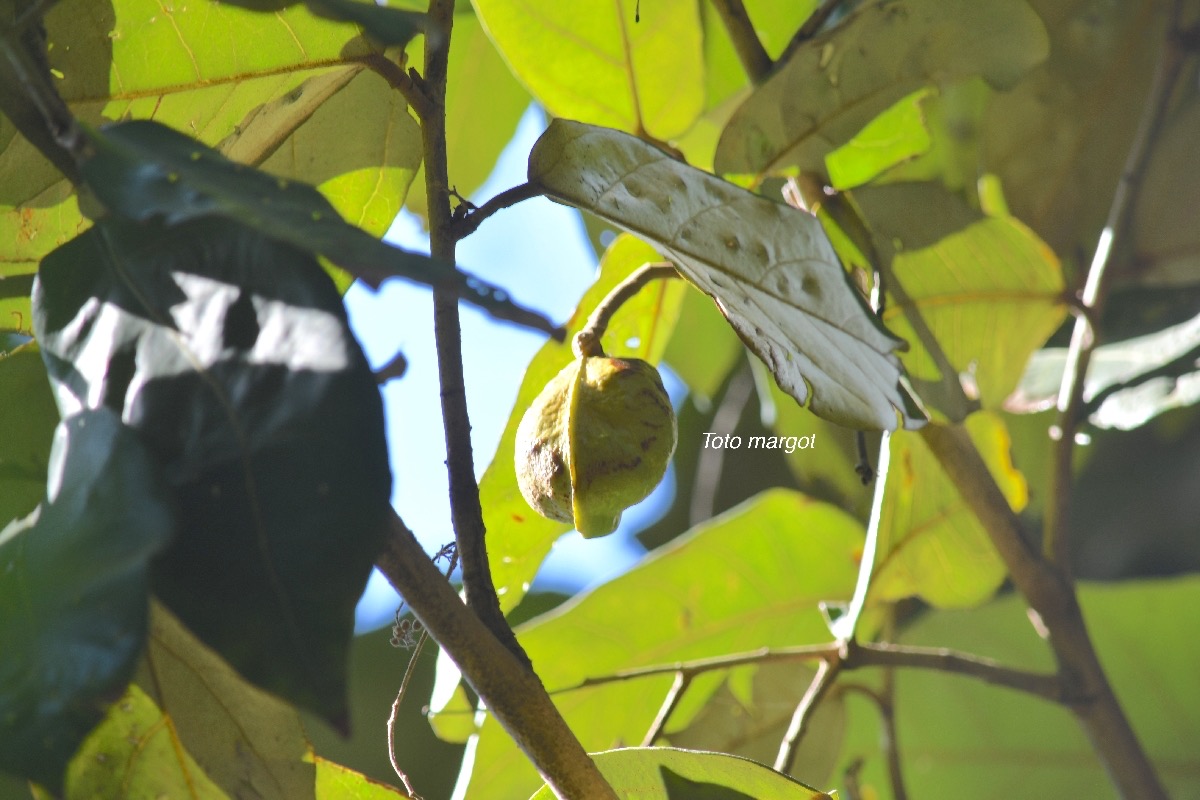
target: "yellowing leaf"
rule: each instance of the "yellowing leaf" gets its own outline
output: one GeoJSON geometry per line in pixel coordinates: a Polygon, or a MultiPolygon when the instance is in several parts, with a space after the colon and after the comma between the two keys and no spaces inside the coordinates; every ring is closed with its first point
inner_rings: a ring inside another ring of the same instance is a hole
{"type": "Polygon", "coordinates": [[[767,200],[672,159],[649,144],[619,132],[556,119],[530,153],[529,179],[554,199],[587,210],[651,242],[669,257],[689,280],[715,299],[731,325],[772,371],[780,387],[819,416],[850,427],[877,429],[920,426],[920,416],[899,384],[901,368],[895,352],[903,344],[884,329],[850,283],[819,223],[808,213],[767,200]]]}
{"type": "Polygon", "coordinates": [[[700,21],[695,0],[655,0],[641,9],[641,21],[635,23],[635,0],[600,0],[583,3],[565,3],[558,0],[527,0],[518,4],[504,0],[474,0],[474,6],[489,34],[515,74],[551,114],[666,139],[682,134],[703,109],[704,90],[700,21]]]}

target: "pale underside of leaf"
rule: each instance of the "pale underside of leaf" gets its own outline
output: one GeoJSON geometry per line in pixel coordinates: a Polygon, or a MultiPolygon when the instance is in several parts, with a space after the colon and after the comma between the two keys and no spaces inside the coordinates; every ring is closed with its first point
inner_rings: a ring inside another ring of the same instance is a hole
{"type": "Polygon", "coordinates": [[[682,275],[713,297],[736,331],[771,369],[780,387],[819,416],[850,427],[887,430],[920,424],[919,419],[905,410],[910,402],[899,383],[902,370],[895,352],[904,345],[881,326],[849,281],[818,222],[811,215],[752,194],[708,174],[672,160],[653,146],[623,133],[557,119],[530,154],[529,179],[556,200],[590,211],[652,243],[675,262],[682,275]]]}

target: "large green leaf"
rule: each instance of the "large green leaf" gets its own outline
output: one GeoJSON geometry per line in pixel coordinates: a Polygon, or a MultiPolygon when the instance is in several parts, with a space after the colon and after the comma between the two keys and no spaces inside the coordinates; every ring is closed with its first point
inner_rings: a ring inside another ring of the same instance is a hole
{"type": "Polygon", "coordinates": [[[390,484],[381,402],[373,376],[349,328],[337,289],[312,257],[234,223],[209,218],[172,226],[136,225],[110,217],[45,259],[34,292],[35,326],[60,410],[110,406],[144,437],[172,488],[180,516],[180,534],[155,566],[155,592],[186,624],[252,681],[336,720],[344,714],[344,676],[354,608],[385,534],[390,484]]]}
{"type": "MultiPolygon", "coordinates": [[[[909,797],[969,797],[977,800],[1044,799],[1066,797],[1109,798],[1117,795],[1092,746],[1068,709],[1025,694],[989,686],[973,679],[924,670],[901,670],[896,675],[896,733],[909,797]]],[[[1200,795],[1200,776],[1194,743],[1200,735],[1200,686],[1195,679],[1195,664],[1200,662],[1200,646],[1182,615],[1200,603],[1200,582],[1193,577],[1170,580],[1080,586],[1080,602],[1101,661],[1139,740],[1152,758],[1171,798],[1200,795]]],[[[1048,673],[1055,669],[1049,648],[1039,638],[1019,597],[1010,595],[984,607],[964,612],[940,612],[927,615],[900,637],[905,644],[953,648],[997,659],[1006,664],[1048,673]]],[[[869,702],[850,701],[852,723],[842,763],[865,759],[859,778],[862,796],[890,794],[879,738],[878,714],[869,702]]]]}
{"type": "Polygon", "coordinates": [[[755,185],[768,175],[795,174],[801,171],[825,173],[825,155],[848,141],[871,120],[901,98],[921,88],[980,74],[997,87],[1011,87],[1025,71],[1046,58],[1049,48],[1044,26],[1024,0],[998,0],[981,4],[972,0],[905,0],[901,2],[876,2],[864,6],[830,32],[806,42],[735,112],[718,145],[715,163],[718,174],[743,176],[755,185]]]}
{"type": "Polygon", "coordinates": [[[5,609],[0,634],[0,769],[32,778],[57,792],[63,785],[65,765],[86,734],[101,720],[106,706],[121,695],[146,639],[149,599],[148,561],[164,547],[173,527],[160,472],[137,437],[109,410],[92,410],[68,418],[56,429],[45,500],[35,513],[0,530],[0,608],[5,609]]]}
{"type": "MultiPolygon", "coordinates": [[[[875,572],[868,597],[875,601],[891,601],[915,595],[938,607],[959,607],[975,605],[989,598],[1008,574],[985,529],[959,495],[953,476],[946,475],[919,435],[901,431],[890,439],[890,466],[880,523],[875,572]]],[[[1012,464],[1009,438],[1001,417],[988,411],[970,415],[964,425],[1013,511],[1020,512],[1026,505],[1029,490],[1023,477],[1012,464]]]]}
{"type": "MultiPolygon", "coordinates": [[[[852,592],[862,540],[862,526],[842,511],[786,490],[772,490],[697,528],[653,554],[634,569],[519,629],[519,638],[568,723],[586,748],[593,751],[642,740],[671,684],[671,673],[566,691],[586,679],[636,667],[779,646],[824,642],[830,635],[817,605],[822,600],[846,600],[852,592]]],[[[490,716],[481,731],[467,797],[483,799],[525,796],[539,785],[536,772],[518,753],[511,740],[490,716]]],[[[719,686],[720,674],[713,673],[696,680],[684,698],[690,710],[680,709],[682,721],[719,686]]]]}
{"type": "MultiPolygon", "coordinates": [[[[620,798],[637,800],[831,800],[829,795],[786,777],[763,765],[746,759],[719,753],[694,751],[672,748],[626,748],[595,754],[593,758],[601,772],[620,798]]],[[[555,796],[550,787],[543,787],[529,800],[552,800],[555,796]]]]}
{"type": "MultiPolygon", "coordinates": [[[[380,78],[351,81],[363,68],[360,59],[376,51],[355,25],[316,18],[301,6],[266,15],[206,0],[171,9],[151,0],[65,0],[54,5],[46,20],[56,87],[79,118],[92,125],[128,118],[150,118],[235,153],[238,160],[256,164],[277,152],[325,101],[351,86],[356,130],[371,133],[386,125],[388,137],[371,136],[348,146],[344,128],[326,126],[308,136],[327,156],[317,170],[335,163],[358,173],[352,192],[344,182],[331,186],[328,194],[340,212],[352,219],[362,219],[371,234],[382,235],[391,219],[379,224],[379,193],[398,205],[412,179],[419,136],[407,114],[405,101],[380,78]]],[[[32,273],[41,257],[86,227],[68,185],[50,164],[0,116],[0,234],[0,276],[32,273]]],[[[284,172],[284,176],[323,183],[332,176],[284,172]]]]}
{"type": "Polygon", "coordinates": [[[530,153],[529,179],[554,199],[587,210],[651,242],[672,259],[688,279],[714,298],[732,326],[772,371],[780,386],[817,415],[850,427],[882,429],[919,426],[922,418],[899,383],[901,370],[895,351],[903,345],[881,326],[845,273],[817,220],[805,212],[767,200],[672,159],[653,146],[622,133],[556,119],[530,153]]]}
{"type": "Polygon", "coordinates": [[[607,0],[583,4],[566,4],[553,0],[529,0],[520,4],[497,0],[474,0],[476,12],[514,73],[551,114],[666,139],[682,134],[703,109],[704,87],[700,21],[696,3],[691,0],[657,0],[643,9],[640,22],[635,22],[635,0],[607,0]]]}
{"type": "Polygon", "coordinates": [[[32,512],[44,495],[53,432],[59,418],[37,347],[31,343],[8,353],[0,353],[0,407],[5,411],[0,417],[0,525],[32,512]]]}
{"type": "MultiPolygon", "coordinates": [[[[505,611],[515,608],[554,542],[569,526],[539,516],[524,500],[517,485],[514,465],[516,428],[530,403],[556,374],[574,358],[569,345],[548,341],[529,364],[498,448],[480,483],[481,503],[484,510],[493,579],[505,611]]],[[[640,291],[613,319],[603,341],[605,351],[615,356],[640,358],[656,364],[661,358],[678,315],[685,288],[679,281],[658,281],[640,291]]],[[[626,235],[613,242],[602,261],[599,277],[580,302],[567,327],[569,337],[582,328],[593,308],[622,280],[644,263],[661,260],[652,248],[626,235]]]]}
{"type": "MultiPolygon", "coordinates": [[[[250,787],[260,800],[302,800],[314,797],[315,774],[310,747],[296,709],[246,682],[233,668],[194,636],[166,609],[157,605],[152,609],[149,645],[135,682],[158,709],[162,721],[155,727],[168,728],[178,750],[186,754],[218,786],[232,797],[243,796],[250,787]]],[[[166,756],[164,764],[142,754],[142,743],[130,742],[122,758],[110,747],[110,756],[147,776],[185,766],[174,752],[166,756]]],[[[107,764],[91,765],[85,757],[80,771],[112,769],[107,764]]]]}
{"type": "Polygon", "coordinates": [[[962,374],[984,408],[998,408],[1018,383],[1030,355],[1058,328],[1066,314],[1060,261],[1039,238],[1015,218],[1007,216],[985,217],[970,208],[957,196],[934,184],[907,183],[862,188],[853,192],[879,252],[907,296],[904,303],[891,296],[882,318],[913,346],[902,359],[926,402],[949,413],[955,400],[938,385],[942,380],[959,381],[962,374]],[[910,317],[915,308],[954,374],[945,376],[910,317]]]}
{"type": "Polygon", "coordinates": [[[463,298],[500,317],[553,331],[553,326],[537,314],[511,304],[505,292],[427,256],[395,248],[346,223],[328,201],[310,185],[289,182],[233,162],[191,138],[150,121],[134,121],[108,126],[103,133],[90,136],[96,152],[81,169],[93,193],[111,209],[135,221],[161,219],[170,224],[208,217],[234,220],[276,239],[327,258],[362,278],[377,284],[390,277],[399,277],[455,291],[463,298]]]}

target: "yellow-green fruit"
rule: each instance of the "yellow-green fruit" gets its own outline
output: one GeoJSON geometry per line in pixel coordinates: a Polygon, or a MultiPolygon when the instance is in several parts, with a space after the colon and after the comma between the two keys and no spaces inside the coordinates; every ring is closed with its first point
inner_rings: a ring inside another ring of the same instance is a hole
{"type": "Polygon", "coordinates": [[[577,359],[550,381],[525,413],[517,431],[515,461],[518,483],[525,500],[544,517],[571,523],[588,539],[614,532],[624,509],[644,499],[662,479],[676,444],[676,420],[657,369],[643,360],[592,356],[577,359]]]}

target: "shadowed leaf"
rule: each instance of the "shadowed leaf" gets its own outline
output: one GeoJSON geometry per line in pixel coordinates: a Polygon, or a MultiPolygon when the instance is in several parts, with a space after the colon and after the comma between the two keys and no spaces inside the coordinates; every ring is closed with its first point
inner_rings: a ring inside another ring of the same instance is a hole
{"type": "Polygon", "coordinates": [[[0,634],[0,768],[32,779],[57,792],[63,786],[65,766],[86,734],[103,718],[106,706],[120,696],[145,642],[149,601],[149,560],[164,547],[172,531],[172,517],[158,470],[136,435],[108,409],[85,411],[59,424],[50,458],[46,499],[33,514],[0,530],[0,608],[5,609],[0,634]]]}
{"type": "Polygon", "coordinates": [[[336,287],[311,256],[223,219],[204,219],[172,226],[135,225],[111,217],[45,259],[34,292],[35,324],[60,410],[110,406],[148,443],[174,493],[182,530],[168,551],[155,563],[155,592],[196,634],[254,682],[338,721],[343,715],[345,659],[353,624],[353,609],[384,536],[390,485],[380,397],[370,369],[350,332],[336,287]]]}

